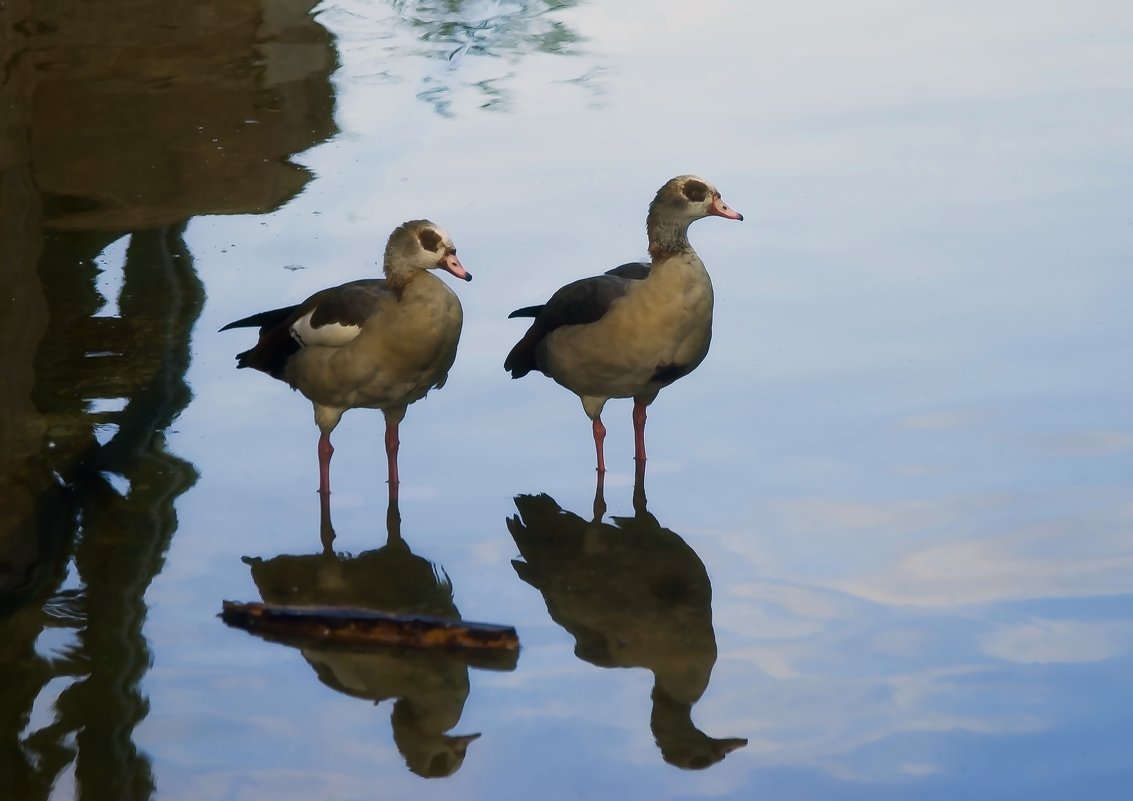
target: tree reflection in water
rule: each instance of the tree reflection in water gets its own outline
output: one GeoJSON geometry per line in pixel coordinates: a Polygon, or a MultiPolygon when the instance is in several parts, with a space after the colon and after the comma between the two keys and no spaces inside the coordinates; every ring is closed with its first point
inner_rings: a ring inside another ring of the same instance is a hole
{"type": "Polygon", "coordinates": [[[637,473],[634,490],[634,515],[601,522],[605,511],[604,488],[599,478],[591,521],[564,510],[548,494],[516,496],[517,514],[506,522],[523,558],[512,562],[519,577],[542,593],[552,619],[574,636],[576,656],[599,667],[644,667],[653,673],[651,730],[665,760],[681,768],[703,769],[722,760],[729,752],[747,744],[746,738],[710,738],[692,723],[692,708],[707,689],[717,654],[711,609],[711,583],[701,559],[680,536],[665,528],[647,510],[643,470],[637,473]]]}
{"type": "Polygon", "coordinates": [[[156,791],[150,760],[133,742],[134,731],[149,709],[140,685],[153,658],[143,633],[146,590],[160,570],[176,526],[174,501],[196,481],[195,468],[168,448],[165,431],[189,404],[190,333],[205,301],[184,236],[187,221],[196,214],[270,212],[295,195],[311,176],[286,158],[334,134],[330,74],[336,62],[329,33],[308,16],[314,0],[276,6],[267,14],[261,0],[195,2],[190,9],[143,0],[83,4],[59,0],[0,2],[0,52],[6,53],[0,87],[0,267],[3,286],[0,343],[7,364],[0,385],[0,737],[0,798],[50,798],[67,776],[77,797],[144,799],[156,791]],[[100,295],[99,276],[104,270],[121,276],[118,297],[100,295]]]}
{"type": "Polygon", "coordinates": [[[155,787],[148,761],[133,744],[131,732],[149,708],[138,686],[152,658],[141,630],[145,615],[144,592],[160,568],[176,523],[172,502],[197,480],[194,468],[166,449],[163,432],[187,404],[191,394],[184,380],[189,361],[189,333],[205,299],[179,226],[130,233],[123,269],[123,295],[118,316],[97,317],[101,299],[93,289],[94,258],[115,235],[47,235],[39,271],[51,319],[37,350],[39,381],[32,394],[35,409],[45,422],[45,452],[9,469],[18,470],[31,514],[4,531],[13,542],[37,542],[31,562],[10,566],[6,591],[10,617],[3,621],[5,668],[14,674],[1,691],[20,717],[4,722],[19,734],[37,694],[58,676],[70,679],[56,697],[53,721],[26,735],[11,773],[19,799],[47,797],[55,780],[73,760],[76,782],[94,797],[148,797],[155,787]],[[38,654],[35,643],[42,628],[68,630],[70,642],[56,653],[38,654]],[[122,409],[109,411],[98,408],[110,399],[119,399],[122,409]]]}

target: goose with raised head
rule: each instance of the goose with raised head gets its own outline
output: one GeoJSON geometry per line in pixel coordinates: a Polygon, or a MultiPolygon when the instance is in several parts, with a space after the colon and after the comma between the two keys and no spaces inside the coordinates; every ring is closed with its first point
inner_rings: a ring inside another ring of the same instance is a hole
{"type": "Polygon", "coordinates": [[[532,325],[508,355],[503,366],[517,379],[536,369],[579,396],[592,425],[599,474],[605,472],[603,445],[606,431],[600,416],[609,398],[634,398],[635,460],[644,464],[646,410],[661,389],[694,370],[707,355],[711,336],[713,289],[707,270],[687,239],[689,224],[711,215],[742,221],[743,216],[726,205],[716,187],[698,176],[682,175],[665,182],[648,208],[647,223],[650,263],[626,263],[601,275],[574,281],[557,290],[545,304],[517,309],[509,317],[534,317],[532,325]]]}
{"type": "Polygon", "coordinates": [[[429,390],[443,386],[455,358],[463,320],[462,307],[454,291],[429,271],[439,267],[468,282],[472,276],[463,268],[450,235],[429,220],[412,220],[393,230],[384,252],[384,279],[364,279],[321,290],[297,305],[261,312],[220,328],[260,327],[257,345],[237,355],[238,368],[251,367],[282,380],[311,400],[320,434],[318,446],[320,493],[330,493],[329,466],[333,450],[329,436],[346,410],[354,408],[382,409],[386,424],[385,437],[390,497],[396,497],[399,480],[397,462],[399,425],[409,404],[424,398],[429,390]]]}

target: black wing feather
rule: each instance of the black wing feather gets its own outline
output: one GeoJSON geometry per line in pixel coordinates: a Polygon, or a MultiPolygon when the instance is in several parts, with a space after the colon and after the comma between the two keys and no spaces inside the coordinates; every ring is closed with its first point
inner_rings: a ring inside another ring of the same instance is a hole
{"type": "Polygon", "coordinates": [[[291,306],[260,312],[227,324],[220,328],[219,332],[237,328],[254,327],[267,328],[278,324],[289,318],[294,311],[299,308],[299,304],[291,306]]]}
{"type": "Polygon", "coordinates": [[[606,272],[605,274],[619,277],[631,280],[642,280],[649,276],[651,268],[650,264],[638,262],[631,262],[620,265],[606,272]]]}
{"type": "Polygon", "coordinates": [[[524,307],[511,312],[508,316],[509,319],[523,317],[537,317],[546,304],[533,305],[535,306],[524,307]]]}
{"type": "Polygon", "coordinates": [[[579,325],[596,322],[606,314],[614,302],[626,294],[632,281],[648,277],[649,265],[628,262],[602,275],[578,280],[564,286],[555,292],[545,305],[525,307],[514,311],[509,317],[534,316],[535,320],[524,336],[513,348],[504,363],[505,369],[511,372],[513,378],[518,378],[539,367],[536,363],[536,348],[545,337],[558,328],[569,325],[579,325]]]}

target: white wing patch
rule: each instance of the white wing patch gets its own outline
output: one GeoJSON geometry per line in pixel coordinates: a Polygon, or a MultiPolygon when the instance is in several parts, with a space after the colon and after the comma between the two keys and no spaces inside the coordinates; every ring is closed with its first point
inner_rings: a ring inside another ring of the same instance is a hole
{"type": "Polygon", "coordinates": [[[361,331],[361,326],[346,325],[333,323],[317,327],[311,325],[312,310],[290,326],[290,335],[302,346],[317,346],[340,347],[352,341],[361,331]]]}

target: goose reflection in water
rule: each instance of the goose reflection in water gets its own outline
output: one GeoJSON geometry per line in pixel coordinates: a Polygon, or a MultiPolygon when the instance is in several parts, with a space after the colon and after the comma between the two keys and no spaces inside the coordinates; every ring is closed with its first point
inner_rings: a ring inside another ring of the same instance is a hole
{"type": "MultiPolygon", "coordinates": [[[[448,734],[458,723],[469,693],[468,660],[463,655],[389,648],[357,648],[314,643],[307,641],[287,642],[299,648],[321,682],[339,692],[377,702],[395,698],[391,718],[394,741],[411,772],[424,777],[448,777],[461,767],[469,744],[481,735],[448,734]]],[[[244,557],[265,603],[313,605],[339,605],[402,613],[418,613],[459,620],[450,579],[442,569],[412,552],[402,536],[400,515],[396,499],[387,508],[387,541],[383,547],[352,556],[336,554],[330,546],[334,536],[327,496],[321,496],[321,553],[306,555],[282,555],[269,559],[244,557]]]]}
{"type": "Polygon", "coordinates": [[[516,496],[517,514],[506,522],[523,558],[512,562],[519,577],[542,593],[552,619],[575,637],[577,657],[600,667],[644,667],[654,674],[650,728],[665,760],[681,768],[702,769],[714,764],[748,741],[741,738],[711,738],[692,723],[692,708],[707,689],[717,653],[711,615],[711,585],[705,567],[693,549],[677,534],[663,527],[647,509],[643,471],[639,470],[635,480],[632,517],[612,517],[612,523],[601,522],[606,508],[601,477],[596,488],[593,520],[563,510],[548,494],[516,496]]]}

